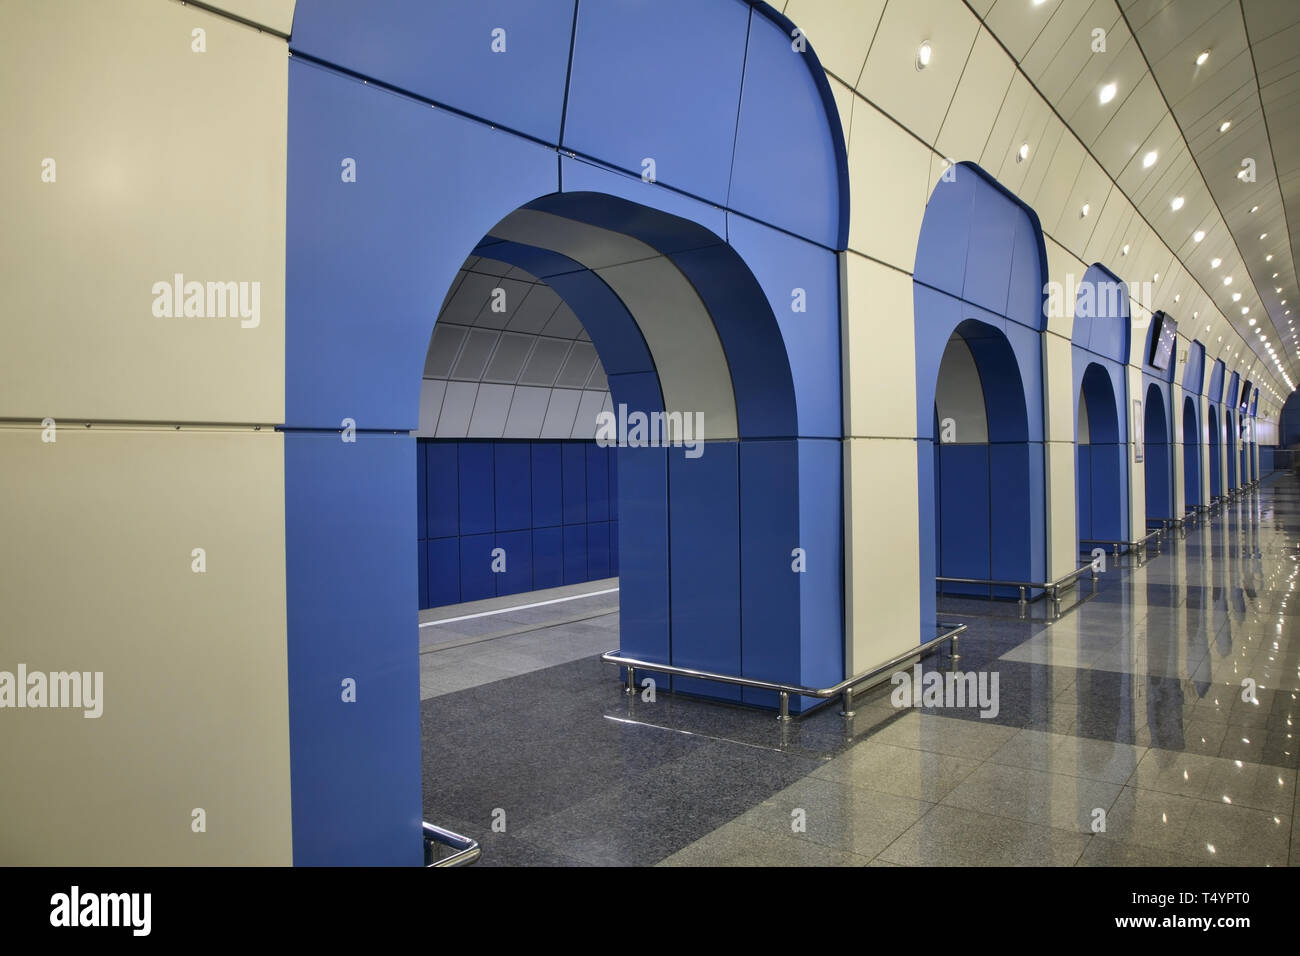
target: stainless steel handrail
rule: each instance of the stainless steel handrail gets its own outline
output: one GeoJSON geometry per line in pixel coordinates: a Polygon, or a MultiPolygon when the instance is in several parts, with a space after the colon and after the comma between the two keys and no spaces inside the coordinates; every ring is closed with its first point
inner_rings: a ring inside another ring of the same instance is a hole
{"type": "Polygon", "coordinates": [[[481,848],[477,841],[424,821],[422,825],[425,850],[426,868],[463,866],[473,864],[481,857],[481,848]],[[435,843],[451,847],[456,851],[447,857],[429,862],[431,845],[435,843]]]}
{"type": "Polygon", "coordinates": [[[1018,604],[1023,607],[1027,604],[1027,589],[1041,589],[1053,600],[1054,614],[1060,615],[1060,589],[1073,582],[1084,573],[1091,569],[1095,580],[1097,573],[1091,562],[1090,562],[1055,580],[1046,582],[1029,582],[989,579],[979,579],[942,576],[936,576],[936,582],[951,583],[982,584],[994,587],[1016,587],[1019,593],[1018,604]]]}
{"type": "Polygon", "coordinates": [[[861,689],[868,689],[902,663],[925,654],[942,642],[951,641],[951,658],[954,666],[960,659],[958,648],[958,637],[968,626],[960,623],[941,635],[868,670],[855,675],[827,688],[816,688],[706,671],[625,657],[616,649],[600,655],[603,662],[616,664],[626,668],[625,694],[636,694],[635,671],[639,669],[676,676],[688,677],[776,692],[780,695],[778,720],[787,721],[792,719],[789,710],[789,695],[826,699],[842,696],[842,716],[853,717],[852,702],[854,691],[870,680],[874,682],[861,689]]]}

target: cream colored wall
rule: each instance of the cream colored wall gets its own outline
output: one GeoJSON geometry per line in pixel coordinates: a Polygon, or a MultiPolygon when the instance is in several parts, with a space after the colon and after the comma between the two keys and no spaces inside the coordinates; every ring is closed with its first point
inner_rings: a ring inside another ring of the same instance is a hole
{"type": "MultiPolygon", "coordinates": [[[[6,275],[0,294],[5,324],[0,366],[0,497],[11,505],[0,511],[0,669],[104,671],[104,712],[98,720],[61,710],[6,710],[0,717],[0,862],[36,864],[286,864],[291,862],[284,563],[283,445],[270,425],[283,419],[287,46],[283,39],[206,10],[167,0],[8,2],[0,47],[6,149],[0,152],[0,256],[6,275]],[[153,284],[180,272],[189,280],[260,283],[260,324],[243,329],[238,318],[155,318],[153,284]],[[206,572],[192,571],[192,549],[206,549],[206,572]],[[206,833],[192,832],[193,809],[206,810],[206,833]],[[42,160],[55,160],[55,182],[42,182],[42,160]],[[206,52],[192,52],[195,29],[203,30],[206,52]],[[55,442],[37,423],[56,419],[55,442]]],[[[241,16],[287,32],[292,3],[227,2],[241,16]]]]}

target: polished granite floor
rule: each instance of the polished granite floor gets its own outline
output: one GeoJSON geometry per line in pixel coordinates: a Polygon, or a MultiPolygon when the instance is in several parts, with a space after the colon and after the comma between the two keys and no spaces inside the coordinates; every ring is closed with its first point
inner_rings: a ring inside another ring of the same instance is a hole
{"type": "MultiPolygon", "coordinates": [[[[562,601],[523,611],[421,627],[425,819],[473,836],[484,845],[483,865],[1300,865],[1296,730],[1300,692],[1300,481],[1279,474],[1168,542],[1142,565],[1126,558],[1065,603],[1059,620],[1036,602],[1022,619],[1016,603],[943,598],[943,619],[966,624],[960,668],[999,675],[999,713],[983,720],[977,708],[896,708],[887,685],[858,698],[855,717],[845,721],[834,705],[783,726],[766,712],[661,693],[653,703],[624,695],[616,669],[595,656],[617,646],[617,592],[562,601]]],[[[461,616],[465,609],[442,609],[425,620],[461,616]]],[[[943,669],[948,662],[933,657],[925,669],[943,669]]]]}

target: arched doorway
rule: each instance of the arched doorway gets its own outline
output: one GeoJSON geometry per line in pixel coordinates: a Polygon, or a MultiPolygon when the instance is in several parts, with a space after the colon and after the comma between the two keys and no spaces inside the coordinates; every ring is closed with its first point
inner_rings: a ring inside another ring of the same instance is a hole
{"type": "Polygon", "coordinates": [[[1127,445],[1121,430],[1119,409],[1111,376],[1103,366],[1096,362],[1088,364],[1084,372],[1077,403],[1076,438],[1077,525],[1081,552],[1090,551],[1095,542],[1118,542],[1126,540],[1126,497],[1124,493],[1127,445]]]}
{"type": "MultiPolygon", "coordinates": [[[[1047,574],[1042,382],[1046,254],[1037,215],[976,165],[961,161],[937,183],[926,208],[918,242],[913,288],[916,356],[921,616],[923,637],[931,636],[938,622],[936,576],[1042,582],[1047,574]],[[975,513],[962,513],[958,505],[963,480],[977,482],[968,493],[975,513]],[[958,410],[948,397],[967,394],[971,405],[958,410]],[[954,426],[944,435],[945,418],[954,426]]],[[[991,595],[988,586],[953,586],[959,592],[991,595]]]]}
{"type": "Polygon", "coordinates": [[[1187,508],[1204,504],[1201,495],[1200,435],[1199,418],[1194,397],[1188,396],[1184,398],[1183,413],[1183,459],[1185,500],[1187,508]]]}
{"type": "MultiPolygon", "coordinates": [[[[1023,384],[1011,345],[1002,331],[974,319],[959,324],[946,346],[936,382],[934,411],[938,440],[934,445],[936,527],[935,543],[939,576],[993,580],[1029,580],[1034,553],[1029,526],[1023,519],[1024,503],[1031,498],[1030,446],[1023,384]]],[[[969,584],[942,583],[939,593],[1016,596],[1017,590],[969,584]]]]}
{"type": "Polygon", "coordinates": [[[1172,472],[1170,461],[1170,424],[1163,390],[1157,383],[1152,383],[1147,388],[1144,415],[1144,467],[1147,522],[1159,522],[1173,517],[1173,504],[1172,472]]]}
{"type": "MultiPolygon", "coordinates": [[[[410,4],[386,18],[367,5],[299,4],[290,39],[284,445],[290,749],[295,863],[419,863],[421,790],[414,439],[423,369],[434,317],[468,256],[485,242],[512,243],[543,273],[561,256],[599,281],[564,293],[596,343],[601,321],[624,309],[641,335],[608,336],[600,347],[614,393],[643,410],[705,415],[704,454],[687,459],[685,447],[619,449],[620,571],[628,583],[628,649],[660,661],[820,687],[843,676],[843,537],[838,252],[846,246],[848,198],[843,136],[828,81],[813,52],[790,56],[790,22],[765,6],[720,3],[701,13],[676,2],[696,25],[685,42],[673,14],[647,19],[620,5],[510,4],[510,55],[456,43],[430,59],[429,37],[493,35],[500,10],[477,5],[410,4]],[[339,706],[339,680],[355,681],[356,703],[339,706]],[[647,89],[642,78],[668,60],[675,69],[647,89]],[[635,245],[658,267],[645,272],[625,253],[635,245]],[[695,333],[681,336],[681,309],[696,314],[695,333]],[[607,299],[611,314],[579,300],[584,294],[607,299]]],[[[564,270],[543,276],[558,291],[564,270]]]]}
{"type": "Polygon", "coordinates": [[[1209,491],[1211,499],[1217,499],[1223,495],[1222,482],[1222,463],[1221,459],[1222,439],[1222,432],[1219,413],[1217,406],[1211,402],[1207,411],[1209,440],[1208,445],[1209,473],[1209,491]]]}

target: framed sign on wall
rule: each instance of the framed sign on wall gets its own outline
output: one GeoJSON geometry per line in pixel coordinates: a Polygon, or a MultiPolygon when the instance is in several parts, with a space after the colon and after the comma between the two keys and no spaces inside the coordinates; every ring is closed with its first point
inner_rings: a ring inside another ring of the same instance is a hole
{"type": "Polygon", "coordinates": [[[1133,443],[1134,451],[1134,463],[1140,463],[1144,461],[1144,433],[1143,404],[1140,399],[1134,399],[1132,403],[1133,407],[1133,428],[1132,432],[1134,439],[1133,443]]]}

